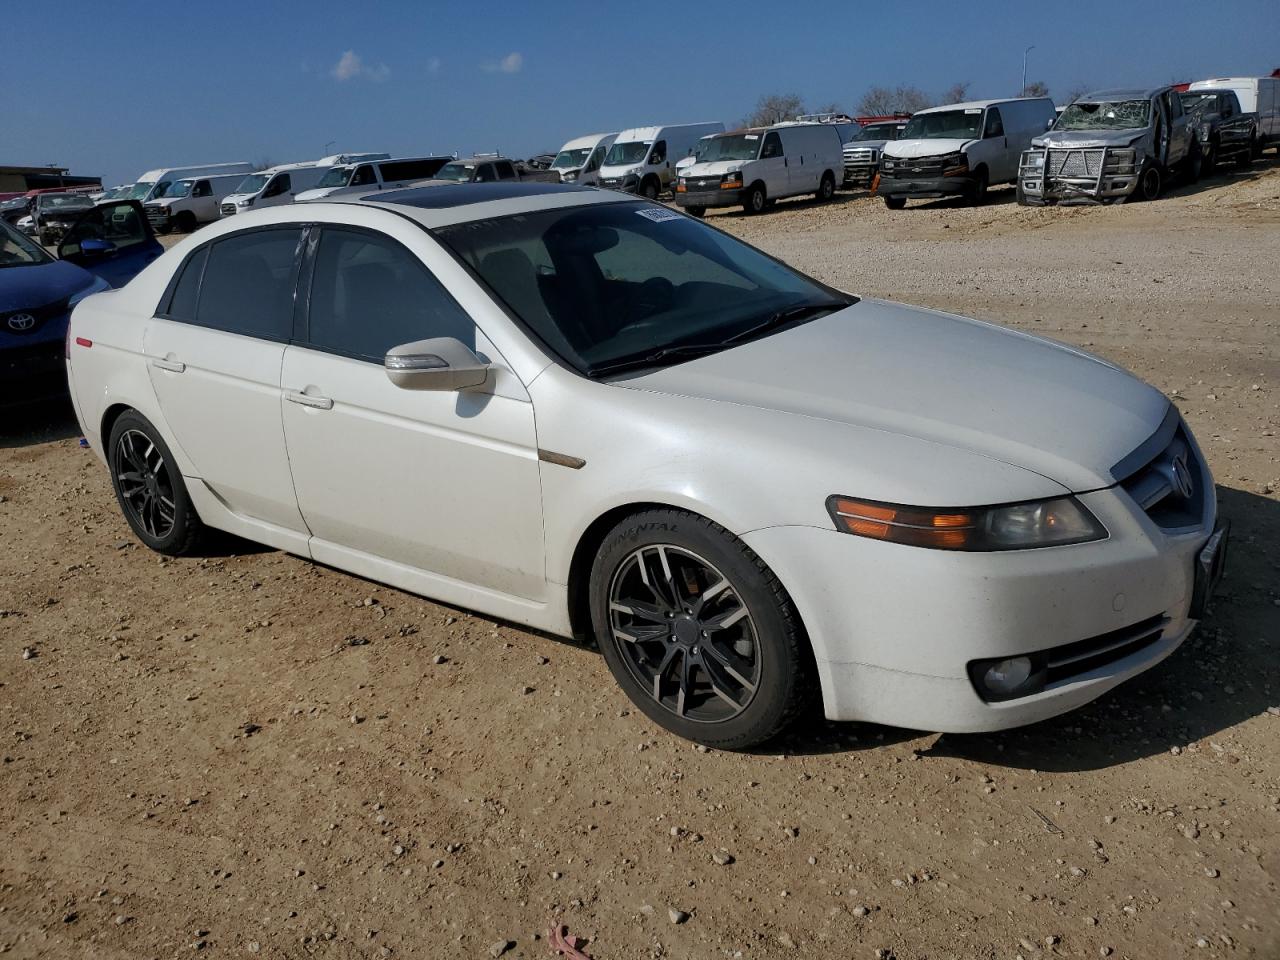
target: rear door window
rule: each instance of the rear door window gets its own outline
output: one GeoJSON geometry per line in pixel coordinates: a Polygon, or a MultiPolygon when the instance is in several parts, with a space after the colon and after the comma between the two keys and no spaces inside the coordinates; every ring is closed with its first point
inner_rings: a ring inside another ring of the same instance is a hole
{"type": "Polygon", "coordinates": [[[516,175],[515,171],[511,163],[506,161],[500,161],[495,164],[498,179],[515,179],[516,175]]]}
{"type": "Polygon", "coordinates": [[[258,230],[234,234],[211,245],[203,272],[194,321],[201,325],[243,335],[278,341],[288,341],[292,336],[295,286],[301,234],[300,227],[258,230]]]}

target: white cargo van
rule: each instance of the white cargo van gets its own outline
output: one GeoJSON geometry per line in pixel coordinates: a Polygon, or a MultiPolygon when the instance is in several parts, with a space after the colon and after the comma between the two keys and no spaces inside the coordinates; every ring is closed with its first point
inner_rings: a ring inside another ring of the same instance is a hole
{"type": "Polygon", "coordinates": [[[562,182],[587,186],[597,182],[599,169],[603,162],[606,153],[617,137],[617,133],[589,135],[570,140],[561,147],[551,165],[551,169],[559,173],[562,182]]]}
{"type": "Polygon", "coordinates": [[[717,135],[699,144],[699,160],[682,170],[675,187],[675,202],[693,216],[700,217],[708,207],[741,205],[748,214],[759,214],[774,201],[787,197],[812,194],[819,200],[830,200],[842,176],[843,166],[842,143],[839,132],[833,124],[792,122],[757,128],[747,128],[717,135]]]}
{"type": "Polygon", "coordinates": [[[453,160],[454,156],[432,156],[434,157],[400,158],[346,164],[330,168],[315,187],[294,196],[298,202],[356,193],[369,193],[387,189],[400,189],[416,181],[432,178],[445,164],[453,160]]]}
{"type": "Polygon", "coordinates": [[[238,162],[173,168],[162,168],[145,172],[138,179],[125,199],[137,200],[144,204],[155,197],[160,192],[167,189],[167,184],[175,180],[186,178],[240,174],[241,176],[253,172],[253,165],[248,162],[238,162]]]}
{"type": "Polygon", "coordinates": [[[912,115],[896,141],[887,142],[882,151],[877,191],[890,209],[902,209],[908,198],[965,197],[974,205],[984,202],[988,185],[1016,182],[1021,154],[1030,147],[1032,138],[1045,133],[1057,116],[1053,102],[1047,98],[1019,98],[1015,99],[974,101],[930,108],[912,115]]]}
{"type": "Polygon", "coordinates": [[[639,194],[654,200],[661,191],[673,185],[675,163],[692,154],[699,139],[709,134],[724,132],[724,125],[718,121],[689,124],[633,128],[620,132],[606,155],[599,173],[599,186],[639,194]]]}
{"type": "Polygon", "coordinates": [[[1258,116],[1258,142],[1254,149],[1254,154],[1266,147],[1275,146],[1280,153],[1280,77],[1267,77],[1261,78],[1237,77],[1198,81],[1190,84],[1189,91],[1227,89],[1235,92],[1244,113],[1256,112],[1258,116]]]}
{"type": "Polygon", "coordinates": [[[336,166],[354,164],[366,161],[372,161],[389,159],[391,154],[384,152],[348,153],[329,155],[315,162],[316,167],[330,168],[336,166]]]}
{"type": "Polygon", "coordinates": [[[244,178],[240,172],[213,176],[189,177],[166,181],[163,186],[157,186],[152,199],[142,206],[154,231],[161,234],[175,231],[189,233],[200,225],[218,219],[220,206],[226,196],[234,191],[244,178]]]}
{"type": "Polygon", "coordinates": [[[219,214],[224,217],[248,210],[290,203],[298,193],[311,189],[317,186],[332,166],[319,161],[278,165],[249,175],[241,179],[234,191],[223,199],[219,214]]]}

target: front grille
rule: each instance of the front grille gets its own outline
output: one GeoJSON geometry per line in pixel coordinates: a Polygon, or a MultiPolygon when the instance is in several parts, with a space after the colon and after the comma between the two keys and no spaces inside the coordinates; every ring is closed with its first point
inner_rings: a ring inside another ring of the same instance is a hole
{"type": "Polygon", "coordinates": [[[1049,150],[1047,160],[1047,172],[1050,177],[1081,177],[1096,178],[1101,174],[1104,154],[1103,149],[1072,149],[1070,150],[1049,150]]]}
{"type": "Polygon", "coordinates": [[[220,212],[221,216],[228,216],[236,214],[237,210],[235,203],[223,203],[220,208],[220,212]]]}
{"type": "Polygon", "coordinates": [[[943,165],[941,157],[928,157],[907,160],[895,159],[892,172],[885,171],[882,164],[882,175],[898,179],[933,178],[940,178],[943,174],[943,165]]]}
{"type": "Polygon", "coordinates": [[[690,178],[685,178],[685,183],[688,190],[693,191],[718,190],[722,181],[718,175],[714,177],[690,178]]]}
{"type": "Polygon", "coordinates": [[[843,156],[845,164],[858,163],[874,163],[877,159],[877,151],[870,148],[854,148],[846,147],[843,151],[843,156]]]}
{"type": "Polygon", "coordinates": [[[1133,625],[1046,651],[1046,687],[1107,665],[1139,651],[1158,641],[1169,621],[1164,615],[1156,615],[1133,625]]]}
{"type": "Polygon", "coordinates": [[[162,207],[147,207],[146,212],[148,220],[152,222],[166,222],[169,218],[169,213],[167,209],[162,207]]]}
{"type": "Polygon", "coordinates": [[[46,323],[65,314],[68,308],[69,298],[65,297],[57,301],[37,308],[26,308],[0,313],[0,332],[21,336],[29,335],[39,332],[46,323]],[[32,318],[29,326],[26,317],[32,318]]]}
{"type": "Polygon", "coordinates": [[[1197,454],[1184,424],[1179,422],[1171,440],[1155,457],[1121,480],[1121,486],[1158,526],[1164,529],[1175,529],[1197,526],[1203,521],[1209,485],[1206,467],[1197,454]]]}

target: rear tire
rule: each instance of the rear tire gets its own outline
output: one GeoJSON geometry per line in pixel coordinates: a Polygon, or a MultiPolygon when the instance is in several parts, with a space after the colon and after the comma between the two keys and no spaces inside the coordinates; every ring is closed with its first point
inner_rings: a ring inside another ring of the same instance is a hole
{"type": "Polygon", "coordinates": [[[684,208],[685,212],[694,218],[703,219],[706,213],[706,208],[702,206],[689,206],[684,208]]]}
{"type": "Polygon", "coordinates": [[[764,186],[760,183],[755,183],[748,190],[743,205],[744,211],[749,215],[758,215],[766,209],[767,203],[767,198],[764,186]]]}
{"type": "Polygon", "coordinates": [[[1259,156],[1261,152],[1258,148],[1256,138],[1251,138],[1248,145],[1247,149],[1237,154],[1236,163],[1239,168],[1246,168],[1250,166],[1255,158],[1259,156]]]}
{"type": "Polygon", "coordinates": [[[204,526],[192,503],[175,460],[157,429],[136,410],[128,410],[118,417],[111,429],[106,450],[113,489],[122,512],[137,537],[149,548],[162,554],[176,556],[188,553],[195,547],[204,531],[204,526]]]}
{"type": "Polygon", "coordinates": [[[820,182],[819,188],[815,196],[816,201],[825,203],[831,201],[834,196],[836,187],[834,177],[830,172],[824,173],[820,182]]]}
{"type": "Polygon", "coordinates": [[[886,207],[891,210],[901,210],[905,208],[907,198],[898,196],[884,196],[883,200],[886,207]]]}
{"type": "Polygon", "coordinates": [[[796,609],[778,579],[752,550],[725,529],[703,517],[677,509],[653,509],[626,518],[606,536],[593,562],[589,586],[593,630],[608,666],[624,692],[651,720],[677,735],[718,748],[743,749],[776,737],[816,698],[811,651],[796,609]]]}
{"type": "Polygon", "coordinates": [[[656,178],[648,177],[641,184],[640,192],[643,197],[651,201],[655,201],[659,194],[659,184],[656,178]]]}

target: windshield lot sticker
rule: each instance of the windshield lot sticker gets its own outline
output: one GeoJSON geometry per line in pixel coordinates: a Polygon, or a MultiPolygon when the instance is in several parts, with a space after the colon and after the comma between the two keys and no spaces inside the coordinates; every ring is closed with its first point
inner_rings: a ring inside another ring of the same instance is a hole
{"type": "Polygon", "coordinates": [[[661,207],[656,207],[652,208],[645,208],[637,210],[636,213],[654,222],[662,222],[681,219],[683,215],[675,211],[661,207]]]}

